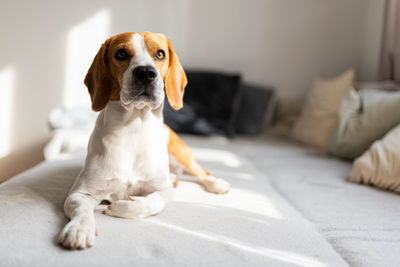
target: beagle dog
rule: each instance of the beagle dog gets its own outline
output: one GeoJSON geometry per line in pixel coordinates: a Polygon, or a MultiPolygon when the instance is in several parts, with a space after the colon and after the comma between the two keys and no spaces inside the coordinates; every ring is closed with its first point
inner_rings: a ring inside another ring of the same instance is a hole
{"type": "Polygon", "coordinates": [[[172,198],[173,188],[171,177],[176,178],[178,173],[169,173],[176,169],[176,163],[180,164],[190,173],[197,177],[207,191],[219,194],[228,192],[230,186],[226,181],[214,177],[199,165],[184,142],[169,128],[163,122],[163,106],[165,93],[171,106],[177,110],[182,107],[184,90],[187,81],[186,76],[169,40],[164,35],[148,32],[130,32],[114,36],[106,40],[96,55],[84,81],[88,89],[92,103],[92,109],[100,112],[89,141],[87,155],[84,166],[72,187],[64,204],[65,215],[70,219],[59,235],[58,242],[67,248],[85,248],[93,245],[97,231],[95,226],[94,209],[101,203],[110,203],[104,214],[124,218],[144,218],[161,212],[172,198]]]}

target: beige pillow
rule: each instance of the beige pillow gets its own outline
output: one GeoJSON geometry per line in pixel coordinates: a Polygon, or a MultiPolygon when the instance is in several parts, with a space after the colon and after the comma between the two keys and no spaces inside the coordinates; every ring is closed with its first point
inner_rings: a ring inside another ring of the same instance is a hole
{"type": "Polygon", "coordinates": [[[361,156],[355,160],[352,170],[349,177],[349,181],[357,183],[368,184],[373,185],[380,188],[398,192],[400,192],[400,124],[388,133],[381,140],[374,142],[370,149],[361,156]]]}
{"type": "Polygon", "coordinates": [[[310,91],[305,105],[299,118],[294,125],[292,132],[292,137],[297,140],[308,144],[315,145],[323,149],[327,149],[331,140],[332,136],[336,129],[338,122],[338,113],[342,99],[352,87],[354,79],[354,69],[350,69],[337,77],[329,80],[319,79],[315,80],[314,84],[310,91]]]}

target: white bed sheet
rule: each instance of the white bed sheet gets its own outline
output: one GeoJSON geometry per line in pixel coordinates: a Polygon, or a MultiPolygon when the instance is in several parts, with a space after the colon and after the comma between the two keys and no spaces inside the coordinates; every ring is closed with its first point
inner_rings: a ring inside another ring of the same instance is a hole
{"type": "Polygon", "coordinates": [[[67,221],[63,214],[63,202],[69,189],[82,166],[83,157],[75,157],[71,159],[46,162],[0,185],[0,265],[5,266],[346,266],[347,264],[316,229],[314,225],[307,220],[273,189],[266,176],[258,171],[251,162],[237,153],[229,151],[230,143],[188,138],[189,142],[202,163],[218,176],[225,178],[232,184],[232,191],[226,195],[215,195],[207,193],[197,184],[189,181],[181,182],[176,190],[174,200],[162,214],[143,220],[127,220],[96,214],[96,221],[99,233],[94,247],[80,251],[67,251],[56,244],[57,234],[67,221]]]}

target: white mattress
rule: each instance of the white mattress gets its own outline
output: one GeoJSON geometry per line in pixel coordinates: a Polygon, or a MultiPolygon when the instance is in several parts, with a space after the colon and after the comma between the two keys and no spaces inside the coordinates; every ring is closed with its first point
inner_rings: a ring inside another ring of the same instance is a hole
{"type": "Polygon", "coordinates": [[[290,141],[267,138],[262,140],[249,140],[235,141],[231,149],[239,151],[252,161],[255,166],[269,179],[276,190],[296,209],[314,224],[333,247],[351,266],[400,266],[400,195],[367,186],[347,182],[346,178],[350,172],[352,164],[327,155],[311,148],[304,147],[290,141]]]}
{"type": "MultiPolygon", "coordinates": [[[[202,163],[215,175],[223,177],[232,184],[232,191],[226,195],[215,195],[207,193],[197,184],[189,181],[181,182],[176,190],[175,199],[164,212],[154,217],[138,221],[109,217],[99,213],[95,215],[99,233],[94,248],[78,251],[69,251],[61,248],[55,242],[58,233],[67,221],[63,214],[63,202],[83,163],[83,157],[46,162],[0,185],[0,265],[5,266],[346,266],[347,264],[318,231],[316,226],[295,209],[272,187],[269,178],[277,184],[276,176],[297,183],[305,180],[288,177],[290,170],[294,176],[295,170],[288,162],[289,149],[276,143],[267,143],[265,148],[275,152],[262,151],[243,144],[238,141],[234,143],[187,138],[202,163]],[[252,161],[257,161],[249,155],[250,161],[245,156],[248,150],[258,151],[260,157],[272,160],[257,162],[264,170],[264,174],[257,170],[252,161]]],[[[286,196],[304,215],[306,205],[293,196],[286,196]]],[[[309,171],[311,175],[321,176],[309,164],[305,169],[299,169],[301,165],[296,165],[298,174],[309,171]]],[[[279,187],[280,192],[292,192],[297,197],[304,188],[301,184],[297,193],[294,184],[286,191],[279,187]]],[[[303,198],[309,199],[315,197],[315,201],[319,201],[316,196],[307,195],[308,190],[303,198]]],[[[318,216],[313,216],[312,221],[317,222],[318,216]]]]}

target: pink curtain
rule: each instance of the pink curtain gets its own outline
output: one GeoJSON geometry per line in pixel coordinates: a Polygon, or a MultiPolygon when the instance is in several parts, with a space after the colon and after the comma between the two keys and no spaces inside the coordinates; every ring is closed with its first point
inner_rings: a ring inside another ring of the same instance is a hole
{"type": "Polygon", "coordinates": [[[400,0],[386,0],[385,15],[383,38],[382,46],[380,67],[379,76],[380,80],[393,80],[400,83],[400,0]]]}

